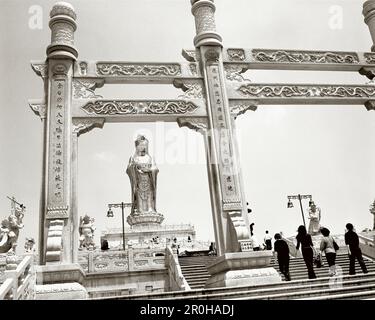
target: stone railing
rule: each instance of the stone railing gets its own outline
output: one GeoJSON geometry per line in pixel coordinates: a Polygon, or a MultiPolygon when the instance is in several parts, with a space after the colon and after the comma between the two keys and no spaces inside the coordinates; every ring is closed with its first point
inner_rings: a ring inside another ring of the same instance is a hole
{"type": "Polygon", "coordinates": [[[374,234],[371,233],[367,234],[359,234],[361,233],[358,234],[360,242],[360,247],[363,254],[364,255],[373,259],[375,259],[375,238],[374,234]]]}
{"type": "Polygon", "coordinates": [[[290,238],[282,238],[287,242],[289,249],[289,254],[293,257],[302,257],[302,255],[301,251],[296,249],[296,245],[292,239],[290,238]]]}
{"type": "MultiPolygon", "coordinates": [[[[147,231],[154,230],[159,232],[164,230],[165,231],[176,230],[180,231],[181,230],[191,231],[194,230],[194,226],[191,224],[175,224],[171,225],[159,225],[156,227],[152,225],[147,225],[138,227],[137,229],[133,228],[125,228],[125,233],[128,233],[133,232],[137,230],[142,231],[147,231]]],[[[107,228],[101,232],[101,235],[104,236],[108,234],[122,234],[122,229],[120,228],[107,228]]]]}
{"type": "Polygon", "coordinates": [[[79,263],[86,273],[107,272],[117,272],[138,271],[142,270],[165,269],[165,248],[143,249],[134,249],[131,247],[125,251],[115,250],[117,251],[85,251],[79,253],[79,263]]]}
{"type": "Polygon", "coordinates": [[[166,248],[165,265],[168,269],[169,280],[170,290],[175,291],[184,291],[191,290],[191,289],[185,278],[182,273],[178,260],[177,252],[173,252],[173,249],[169,247],[166,248]]]}
{"type": "Polygon", "coordinates": [[[6,270],[4,272],[4,280],[0,287],[0,300],[31,300],[35,298],[35,274],[33,266],[33,255],[26,255],[23,259],[17,266],[18,257],[16,256],[12,259],[11,263],[8,262],[6,270]],[[17,268],[13,269],[13,266],[17,268]]]}

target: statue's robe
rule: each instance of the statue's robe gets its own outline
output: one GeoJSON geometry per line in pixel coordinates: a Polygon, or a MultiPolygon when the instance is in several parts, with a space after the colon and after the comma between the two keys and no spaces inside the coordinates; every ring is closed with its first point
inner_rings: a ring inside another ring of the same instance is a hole
{"type": "Polygon", "coordinates": [[[132,201],[133,205],[132,207],[131,214],[156,213],[156,194],[157,176],[158,170],[151,157],[147,154],[143,156],[135,155],[130,157],[128,166],[126,171],[130,179],[132,191],[132,201]]]}

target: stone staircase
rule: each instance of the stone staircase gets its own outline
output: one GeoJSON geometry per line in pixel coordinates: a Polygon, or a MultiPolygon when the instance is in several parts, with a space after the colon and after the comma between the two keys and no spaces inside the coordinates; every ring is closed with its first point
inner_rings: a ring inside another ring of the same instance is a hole
{"type": "MultiPolygon", "coordinates": [[[[307,279],[308,277],[307,269],[305,264],[303,258],[292,258],[290,261],[290,274],[292,280],[298,280],[307,279]]],[[[341,267],[344,275],[349,275],[349,259],[347,254],[339,254],[336,258],[336,264],[337,268],[341,267]]],[[[322,261],[324,265],[320,268],[313,267],[317,278],[326,277],[329,275],[327,262],[324,255],[322,261]]],[[[372,261],[364,257],[367,268],[369,272],[375,272],[375,263],[372,261]]],[[[280,274],[278,265],[277,261],[272,261],[272,265],[280,274]]],[[[362,272],[358,262],[356,262],[356,273],[358,274],[362,272]]],[[[285,280],[284,276],[282,275],[283,280],[285,280]]]]}
{"type": "MultiPolygon", "coordinates": [[[[290,266],[292,281],[284,281],[274,284],[247,286],[225,288],[203,289],[205,282],[209,276],[206,268],[216,257],[188,257],[179,258],[182,271],[192,289],[189,291],[180,291],[140,295],[118,297],[115,299],[163,299],[168,300],[193,299],[212,300],[210,299],[241,300],[285,300],[289,299],[294,300],[318,300],[341,299],[361,299],[370,300],[375,299],[375,264],[372,260],[365,259],[369,274],[362,273],[357,262],[356,265],[357,275],[349,275],[349,260],[347,255],[338,255],[337,260],[337,265],[341,267],[343,274],[335,279],[328,277],[328,266],[324,256],[322,268],[315,268],[317,279],[309,280],[304,262],[302,258],[297,258],[291,259],[290,266]]],[[[273,261],[273,265],[278,271],[278,267],[273,261]]]]}
{"type": "Polygon", "coordinates": [[[212,263],[216,258],[216,256],[197,256],[193,257],[179,257],[179,263],[183,274],[191,289],[200,289],[204,288],[205,282],[210,276],[207,270],[206,266],[212,263]]]}

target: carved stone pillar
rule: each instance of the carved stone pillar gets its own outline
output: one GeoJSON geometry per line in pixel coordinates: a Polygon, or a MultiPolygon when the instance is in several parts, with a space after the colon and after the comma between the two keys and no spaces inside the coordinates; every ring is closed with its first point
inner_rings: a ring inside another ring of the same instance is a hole
{"type": "Polygon", "coordinates": [[[217,205],[221,202],[217,198],[219,193],[217,189],[217,184],[211,171],[212,148],[211,141],[208,136],[208,122],[207,118],[186,118],[178,118],[178,123],[180,127],[187,127],[198,132],[202,134],[204,139],[205,149],[207,165],[207,169],[209,184],[211,205],[212,209],[212,214],[216,247],[218,253],[224,252],[225,248],[225,244],[224,237],[220,236],[220,232],[223,228],[221,219],[219,219],[220,215],[220,207],[217,205]]]}
{"type": "Polygon", "coordinates": [[[192,8],[192,13],[195,18],[196,31],[196,35],[194,39],[194,43],[195,47],[199,47],[203,45],[209,45],[222,46],[222,39],[220,35],[216,31],[215,19],[214,15],[215,11],[215,5],[213,0],[191,0],[192,8]]]}
{"type": "Polygon", "coordinates": [[[363,5],[363,14],[365,19],[365,23],[368,25],[371,36],[373,43],[372,48],[371,46],[371,51],[375,52],[375,0],[367,0],[363,5]]]}
{"type": "Polygon", "coordinates": [[[74,226],[71,205],[72,201],[71,168],[72,147],[71,142],[71,113],[73,65],[78,54],[74,46],[74,36],[76,15],[72,6],[63,2],[58,2],[52,9],[50,14],[51,42],[47,49],[48,80],[46,86],[47,95],[46,126],[45,140],[46,152],[44,170],[44,185],[42,214],[44,222],[40,227],[44,229],[39,234],[44,236],[41,240],[41,264],[58,263],[73,263],[73,232],[74,226]]]}
{"type": "Polygon", "coordinates": [[[200,61],[201,73],[204,79],[204,94],[206,98],[208,121],[207,145],[209,158],[208,169],[209,181],[212,193],[211,197],[213,212],[215,216],[214,225],[219,257],[213,265],[208,267],[211,277],[206,283],[206,287],[219,287],[242,284],[279,282],[281,279],[276,270],[269,265],[272,256],[272,252],[243,252],[251,249],[249,228],[247,216],[246,200],[244,198],[240,166],[231,110],[227,94],[222,50],[221,37],[216,32],[214,13],[215,7],[213,0],[192,0],[192,12],[195,18],[197,34],[194,39],[194,43],[200,52],[200,61]],[[262,269],[261,273],[258,269],[262,269]]]}
{"type": "Polygon", "coordinates": [[[72,148],[71,157],[71,205],[72,227],[72,251],[73,255],[72,258],[74,263],[78,262],[79,233],[79,219],[77,190],[78,168],[78,138],[80,135],[90,131],[91,130],[96,127],[101,128],[103,127],[105,120],[104,118],[95,118],[89,119],[73,118],[72,123],[72,127],[71,144],[72,148]]]}

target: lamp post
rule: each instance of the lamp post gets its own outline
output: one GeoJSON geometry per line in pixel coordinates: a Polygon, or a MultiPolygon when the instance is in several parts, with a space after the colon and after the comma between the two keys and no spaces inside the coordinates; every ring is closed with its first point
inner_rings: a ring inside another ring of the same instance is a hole
{"type": "Polygon", "coordinates": [[[300,194],[296,195],[291,195],[287,196],[288,200],[287,208],[292,208],[294,207],[292,201],[290,200],[294,199],[298,199],[300,204],[301,211],[303,222],[306,229],[306,226],[304,214],[302,204],[302,199],[310,199],[309,204],[310,207],[312,203],[312,196],[310,195],[303,195],[300,194]]]}
{"type": "Polygon", "coordinates": [[[132,205],[132,203],[128,203],[120,202],[122,203],[108,204],[109,211],[108,209],[107,216],[108,218],[114,217],[114,215],[112,209],[113,208],[117,208],[121,207],[122,211],[122,226],[123,244],[123,249],[125,252],[125,233],[124,214],[124,208],[127,207],[131,207],[132,205]]]}

